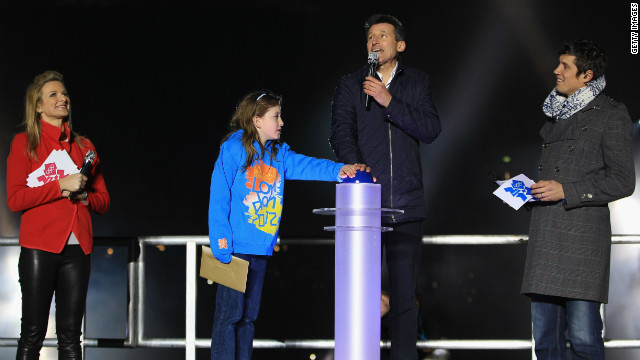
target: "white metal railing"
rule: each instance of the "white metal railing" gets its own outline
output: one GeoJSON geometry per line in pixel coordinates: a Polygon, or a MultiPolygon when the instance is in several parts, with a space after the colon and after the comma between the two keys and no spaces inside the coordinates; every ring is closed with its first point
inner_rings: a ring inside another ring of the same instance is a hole
{"type": "MultiPolygon", "coordinates": [[[[208,236],[151,236],[123,242],[120,238],[117,242],[129,245],[128,280],[129,301],[127,319],[127,337],[123,339],[103,339],[83,338],[84,347],[124,347],[185,348],[185,359],[195,359],[195,348],[210,348],[210,339],[195,338],[196,320],[197,245],[209,245],[208,236]],[[185,338],[146,338],[144,329],[145,281],[145,249],[146,245],[186,246],[186,261],[185,338]]],[[[532,349],[532,340],[468,339],[452,340],[432,340],[418,341],[417,348],[461,350],[511,350],[532,349]]],[[[522,244],[527,242],[527,236],[521,235],[438,235],[423,237],[423,244],[430,245],[493,245],[522,244]]],[[[313,340],[283,340],[255,339],[254,348],[301,348],[330,349],[334,347],[334,341],[325,339],[313,340]]],[[[279,239],[280,244],[295,245],[310,245],[333,244],[333,239],[279,239]]],[[[605,348],[640,348],[640,339],[629,339],[625,340],[609,340],[605,342],[605,348]]],[[[612,244],[640,244],[640,235],[613,235],[612,244]]],[[[19,246],[18,238],[0,238],[0,246],[19,246]]],[[[0,338],[0,346],[7,347],[16,346],[18,338],[0,338]]],[[[97,239],[96,245],[114,245],[113,240],[97,239]]],[[[56,339],[46,339],[43,346],[56,346],[56,339]]],[[[389,347],[389,341],[381,341],[381,347],[389,347]]]]}

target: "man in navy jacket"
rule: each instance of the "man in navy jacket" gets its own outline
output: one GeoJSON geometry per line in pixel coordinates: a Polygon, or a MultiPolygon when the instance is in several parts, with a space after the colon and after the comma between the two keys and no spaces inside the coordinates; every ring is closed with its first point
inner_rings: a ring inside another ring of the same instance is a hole
{"type": "Polygon", "coordinates": [[[390,282],[390,293],[391,359],[417,359],[416,345],[418,328],[418,309],[415,296],[420,260],[422,232],[422,222],[424,218],[424,195],[419,142],[430,143],[436,139],[441,130],[438,114],[432,99],[428,76],[421,71],[404,66],[399,60],[399,56],[406,48],[403,25],[394,17],[389,15],[373,15],[366,21],[367,51],[378,53],[377,77],[368,76],[368,66],[341,78],[333,97],[330,139],[330,145],[341,163],[363,163],[372,168],[371,173],[382,186],[382,207],[403,209],[405,214],[382,218],[384,222],[393,226],[394,231],[383,234],[382,242],[385,249],[390,282]],[[365,107],[365,97],[370,96],[370,104],[365,107]]]}

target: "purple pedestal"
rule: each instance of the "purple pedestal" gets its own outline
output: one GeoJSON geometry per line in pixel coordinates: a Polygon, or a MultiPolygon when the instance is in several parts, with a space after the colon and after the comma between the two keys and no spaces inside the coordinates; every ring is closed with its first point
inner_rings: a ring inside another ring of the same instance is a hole
{"type": "Polygon", "coordinates": [[[337,184],[336,189],[335,266],[335,360],[376,360],[380,358],[381,270],[381,219],[380,184],[337,184]]]}
{"type": "Polygon", "coordinates": [[[387,214],[400,214],[403,210],[381,209],[381,186],[373,183],[343,183],[336,185],[336,208],[315,209],[313,213],[325,215],[335,215],[336,223],[335,227],[325,227],[325,230],[335,231],[335,360],[380,360],[381,274],[381,232],[393,230],[381,226],[381,216],[387,214]]]}

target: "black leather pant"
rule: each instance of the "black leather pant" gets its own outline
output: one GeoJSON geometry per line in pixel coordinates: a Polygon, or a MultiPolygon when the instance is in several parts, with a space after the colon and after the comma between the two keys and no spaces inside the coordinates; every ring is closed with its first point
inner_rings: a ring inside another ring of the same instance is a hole
{"type": "Polygon", "coordinates": [[[21,331],[16,360],[39,359],[39,354],[47,331],[48,319],[52,297],[55,291],[56,321],[56,330],[58,341],[58,359],[82,359],[82,350],[80,344],[80,338],[91,266],[91,256],[84,253],[79,245],[67,245],[60,254],[46,252],[22,247],[19,260],[19,275],[22,294],[22,314],[21,331]]]}

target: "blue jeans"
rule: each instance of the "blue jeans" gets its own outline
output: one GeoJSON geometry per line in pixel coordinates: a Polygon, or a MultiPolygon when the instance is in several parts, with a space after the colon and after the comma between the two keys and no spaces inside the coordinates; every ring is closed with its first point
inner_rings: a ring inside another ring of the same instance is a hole
{"type": "Polygon", "coordinates": [[[216,307],[214,317],[211,348],[211,360],[251,360],[254,331],[254,322],[258,315],[268,256],[258,255],[233,254],[238,257],[249,261],[249,267],[245,294],[222,285],[218,285],[216,299],[216,307]]]}
{"type": "Polygon", "coordinates": [[[538,360],[550,359],[555,360],[565,360],[567,356],[566,341],[569,340],[572,360],[585,359],[605,359],[604,344],[602,336],[603,325],[600,313],[600,303],[596,302],[533,294],[531,298],[531,309],[533,328],[533,335],[535,342],[535,353],[538,360]]]}

